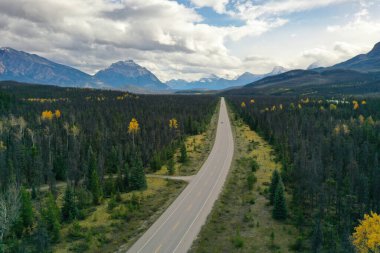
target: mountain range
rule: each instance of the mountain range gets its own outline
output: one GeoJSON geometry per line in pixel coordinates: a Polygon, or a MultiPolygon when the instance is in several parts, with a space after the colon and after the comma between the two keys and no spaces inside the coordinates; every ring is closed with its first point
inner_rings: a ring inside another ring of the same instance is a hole
{"type": "Polygon", "coordinates": [[[74,68],[59,64],[34,54],[30,54],[7,47],[5,48],[0,48],[0,80],[10,80],[22,82],[73,87],[83,87],[104,88],[125,90],[142,92],[147,91],[160,91],[167,90],[170,88],[160,81],[155,75],[145,68],[140,66],[131,60],[127,61],[120,61],[113,64],[107,68],[98,72],[94,75],[90,75],[74,68]]]}
{"type": "Polygon", "coordinates": [[[311,94],[316,95],[321,94],[328,94],[332,95],[339,94],[351,94],[380,93],[380,43],[377,43],[369,53],[359,55],[341,63],[325,68],[320,67],[314,68],[309,67],[309,70],[293,70],[273,76],[267,77],[249,84],[239,89],[235,89],[225,92],[229,94],[249,94],[284,95],[292,95],[311,94]]]}
{"type": "Polygon", "coordinates": [[[257,75],[247,72],[232,80],[227,79],[215,76],[215,75],[195,81],[175,80],[171,80],[165,83],[161,82],[152,72],[134,62],[133,60],[121,61],[112,64],[107,68],[99,71],[94,75],[90,75],[74,68],[59,64],[37,55],[27,53],[6,47],[0,49],[0,80],[9,80],[22,82],[63,86],[74,87],[85,87],[104,88],[125,90],[142,93],[153,92],[163,92],[183,90],[217,90],[241,86],[261,79],[270,76],[282,73],[288,71],[282,67],[275,67],[272,72],[267,74],[257,75]]]}
{"type": "Polygon", "coordinates": [[[206,78],[202,78],[196,81],[174,80],[169,80],[166,84],[172,88],[178,90],[220,90],[229,88],[242,86],[264,78],[266,77],[275,75],[283,73],[289,71],[280,66],[276,66],[270,73],[264,74],[253,74],[249,72],[246,72],[236,78],[231,80],[219,77],[215,75],[211,75],[210,77],[206,78]]]}
{"type": "Polygon", "coordinates": [[[15,50],[8,47],[0,49],[0,80],[8,80],[31,83],[44,84],[72,87],[89,87],[115,89],[143,93],[154,93],[171,92],[181,90],[215,90],[228,89],[227,94],[293,94],[326,92],[326,90],[341,92],[354,92],[362,89],[368,92],[380,92],[380,46],[378,42],[369,53],[356,56],[344,62],[326,68],[320,67],[316,64],[312,64],[307,70],[287,70],[282,67],[275,67],[270,73],[258,75],[247,72],[231,80],[212,75],[207,78],[203,78],[197,81],[171,80],[165,83],[161,82],[152,72],[131,60],[125,61],[119,61],[100,71],[94,75],[90,75],[74,68],[53,62],[37,55],[15,50]]]}

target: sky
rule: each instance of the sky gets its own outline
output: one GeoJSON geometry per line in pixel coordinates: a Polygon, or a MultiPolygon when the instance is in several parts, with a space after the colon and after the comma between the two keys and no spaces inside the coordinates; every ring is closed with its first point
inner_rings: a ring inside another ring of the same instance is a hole
{"type": "Polygon", "coordinates": [[[131,59],[150,70],[163,81],[174,79],[196,80],[213,74],[231,79],[247,71],[258,74],[270,72],[274,66],[282,66],[289,69],[307,68],[311,63],[320,66],[328,66],[348,59],[360,53],[368,52],[380,39],[380,0],[67,0],[63,1],[51,0],[0,0],[0,47],[8,47],[40,55],[56,62],[74,67],[91,74],[117,61],[131,59]]]}

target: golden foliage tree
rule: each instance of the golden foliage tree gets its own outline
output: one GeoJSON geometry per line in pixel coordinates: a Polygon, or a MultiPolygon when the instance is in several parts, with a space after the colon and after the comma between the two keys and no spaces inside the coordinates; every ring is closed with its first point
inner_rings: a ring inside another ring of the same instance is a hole
{"type": "Polygon", "coordinates": [[[48,110],[44,110],[46,111],[43,111],[41,116],[42,120],[52,120],[53,118],[53,112],[48,110]]]}
{"type": "Polygon", "coordinates": [[[246,107],[246,103],[244,102],[242,102],[241,105],[242,108],[245,108],[246,107]]]}
{"type": "Polygon", "coordinates": [[[355,110],[359,109],[359,103],[358,102],[354,100],[353,103],[353,109],[355,110]]]}
{"type": "Polygon", "coordinates": [[[369,215],[367,214],[364,215],[364,219],[360,221],[360,224],[355,228],[355,232],[353,234],[353,243],[359,253],[380,253],[380,217],[378,214],[371,212],[369,215]]]}
{"type": "Polygon", "coordinates": [[[172,129],[177,129],[178,127],[178,123],[177,119],[173,118],[169,120],[169,127],[172,129]]]}
{"type": "Polygon", "coordinates": [[[129,124],[128,131],[128,133],[132,134],[136,134],[139,130],[139,125],[138,121],[134,118],[133,117],[129,124]]]}
{"type": "Polygon", "coordinates": [[[61,117],[61,115],[62,115],[60,110],[55,110],[55,116],[57,119],[61,117]]]}
{"type": "Polygon", "coordinates": [[[252,98],[250,101],[251,104],[254,104],[255,102],[254,98],[253,100],[252,98]]]}
{"type": "Polygon", "coordinates": [[[337,109],[337,105],[333,104],[332,105],[331,103],[329,107],[331,111],[332,111],[337,109]]]}
{"type": "Polygon", "coordinates": [[[134,147],[134,136],[139,130],[139,125],[138,121],[134,118],[133,117],[129,124],[128,129],[128,133],[133,135],[132,136],[133,145],[134,147]]]}

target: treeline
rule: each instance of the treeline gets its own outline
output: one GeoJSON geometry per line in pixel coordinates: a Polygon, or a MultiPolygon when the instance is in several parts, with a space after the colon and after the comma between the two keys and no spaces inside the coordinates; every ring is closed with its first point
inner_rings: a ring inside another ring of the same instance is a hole
{"type": "Polygon", "coordinates": [[[5,249],[16,252],[20,250],[43,252],[48,249],[47,245],[59,240],[60,222],[71,222],[85,217],[91,207],[100,203],[103,197],[111,197],[121,193],[146,189],[145,170],[158,170],[163,162],[173,158],[175,150],[182,146],[185,136],[204,132],[215,110],[218,98],[211,96],[137,95],[124,92],[87,89],[66,88],[1,82],[0,88],[0,192],[0,245],[0,252],[5,249]],[[62,205],[57,205],[57,182],[67,185],[62,205]],[[17,210],[13,216],[8,214],[11,209],[17,210]],[[34,213],[30,219],[30,210],[34,213]]]}
{"type": "Polygon", "coordinates": [[[158,156],[164,160],[172,155],[173,151],[178,145],[178,141],[188,134],[195,134],[204,131],[215,109],[217,99],[209,96],[144,96],[114,91],[104,91],[84,89],[69,89],[45,86],[7,85],[3,83],[0,87],[4,94],[0,97],[1,101],[5,101],[7,106],[1,106],[0,137],[1,144],[0,163],[1,173],[0,178],[1,188],[5,188],[10,179],[14,179],[18,184],[30,187],[37,187],[42,184],[54,184],[55,180],[64,181],[69,180],[77,184],[85,177],[89,161],[89,152],[93,152],[97,162],[99,175],[103,178],[105,174],[115,173],[124,168],[125,162],[140,159],[145,168],[158,156]],[[127,131],[132,117],[136,119],[139,125],[139,130],[132,134],[127,131]],[[175,118],[178,123],[177,128],[169,127],[169,120],[175,118]],[[51,117],[44,117],[43,112],[53,112],[51,117]]]}
{"type": "MultiPolygon", "coordinates": [[[[229,101],[241,117],[255,130],[268,140],[274,147],[282,166],[281,175],[284,182],[291,189],[292,197],[292,219],[308,241],[308,251],[317,252],[354,252],[351,239],[354,228],[363,215],[372,211],[380,213],[380,168],[379,164],[380,140],[380,99],[373,99],[338,98],[334,99],[312,98],[257,97],[253,99],[249,97],[230,97],[229,101]]],[[[302,237],[299,241],[299,251],[303,250],[302,237]]]]}

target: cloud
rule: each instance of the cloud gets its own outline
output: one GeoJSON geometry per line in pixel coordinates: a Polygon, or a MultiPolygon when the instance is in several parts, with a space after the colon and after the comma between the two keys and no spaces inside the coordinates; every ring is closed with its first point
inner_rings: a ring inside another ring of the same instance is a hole
{"type": "MultiPolygon", "coordinates": [[[[234,76],[245,71],[264,72],[281,63],[286,64],[289,57],[275,55],[275,50],[266,58],[252,60],[245,56],[260,54],[260,46],[256,50],[250,50],[253,43],[260,40],[265,47],[265,34],[291,23],[293,18],[289,14],[356,0],[322,0],[318,1],[298,0],[265,1],[239,0],[190,0],[192,4],[188,6],[172,0],[67,0],[63,1],[49,0],[1,0],[0,5],[0,36],[2,45],[38,54],[63,64],[67,64],[87,72],[92,73],[118,60],[133,59],[138,63],[152,70],[160,79],[183,78],[190,80],[214,73],[220,76],[234,76]],[[243,25],[237,26],[230,25],[218,26],[207,24],[204,17],[198,13],[201,7],[209,7],[217,12],[243,21],[243,25]],[[238,56],[231,48],[244,40],[249,40],[248,46],[243,48],[248,52],[238,56]]],[[[329,56],[334,59],[357,52],[342,44],[333,49],[321,47],[319,51],[313,49],[301,56],[300,62],[313,59],[320,59],[328,63],[329,56]]],[[[368,14],[364,10],[355,16],[357,29],[378,33],[380,28],[368,18],[368,14]]],[[[349,25],[339,24],[335,27],[331,26],[328,30],[334,29],[338,33],[346,34],[351,32],[349,25]]],[[[287,34],[297,34],[298,39],[303,35],[297,31],[292,31],[287,34]]],[[[367,6],[361,5],[361,9],[372,10],[367,6]]],[[[340,41],[350,41],[348,38],[340,41]]]]}
{"type": "Polygon", "coordinates": [[[226,9],[226,5],[228,4],[229,0],[191,0],[191,1],[195,6],[200,7],[210,7],[214,9],[217,13],[225,13],[226,9]]]}
{"type": "Polygon", "coordinates": [[[362,48],[345,42],[335,42],[332,48],[320,47],[315,48],[302,52],[302,57],[308,60],[310,64],[315,62],[319,66],[323,66],[325,67],[333,65],[337,63],[348,59],[362,52],[362,48]]]}

